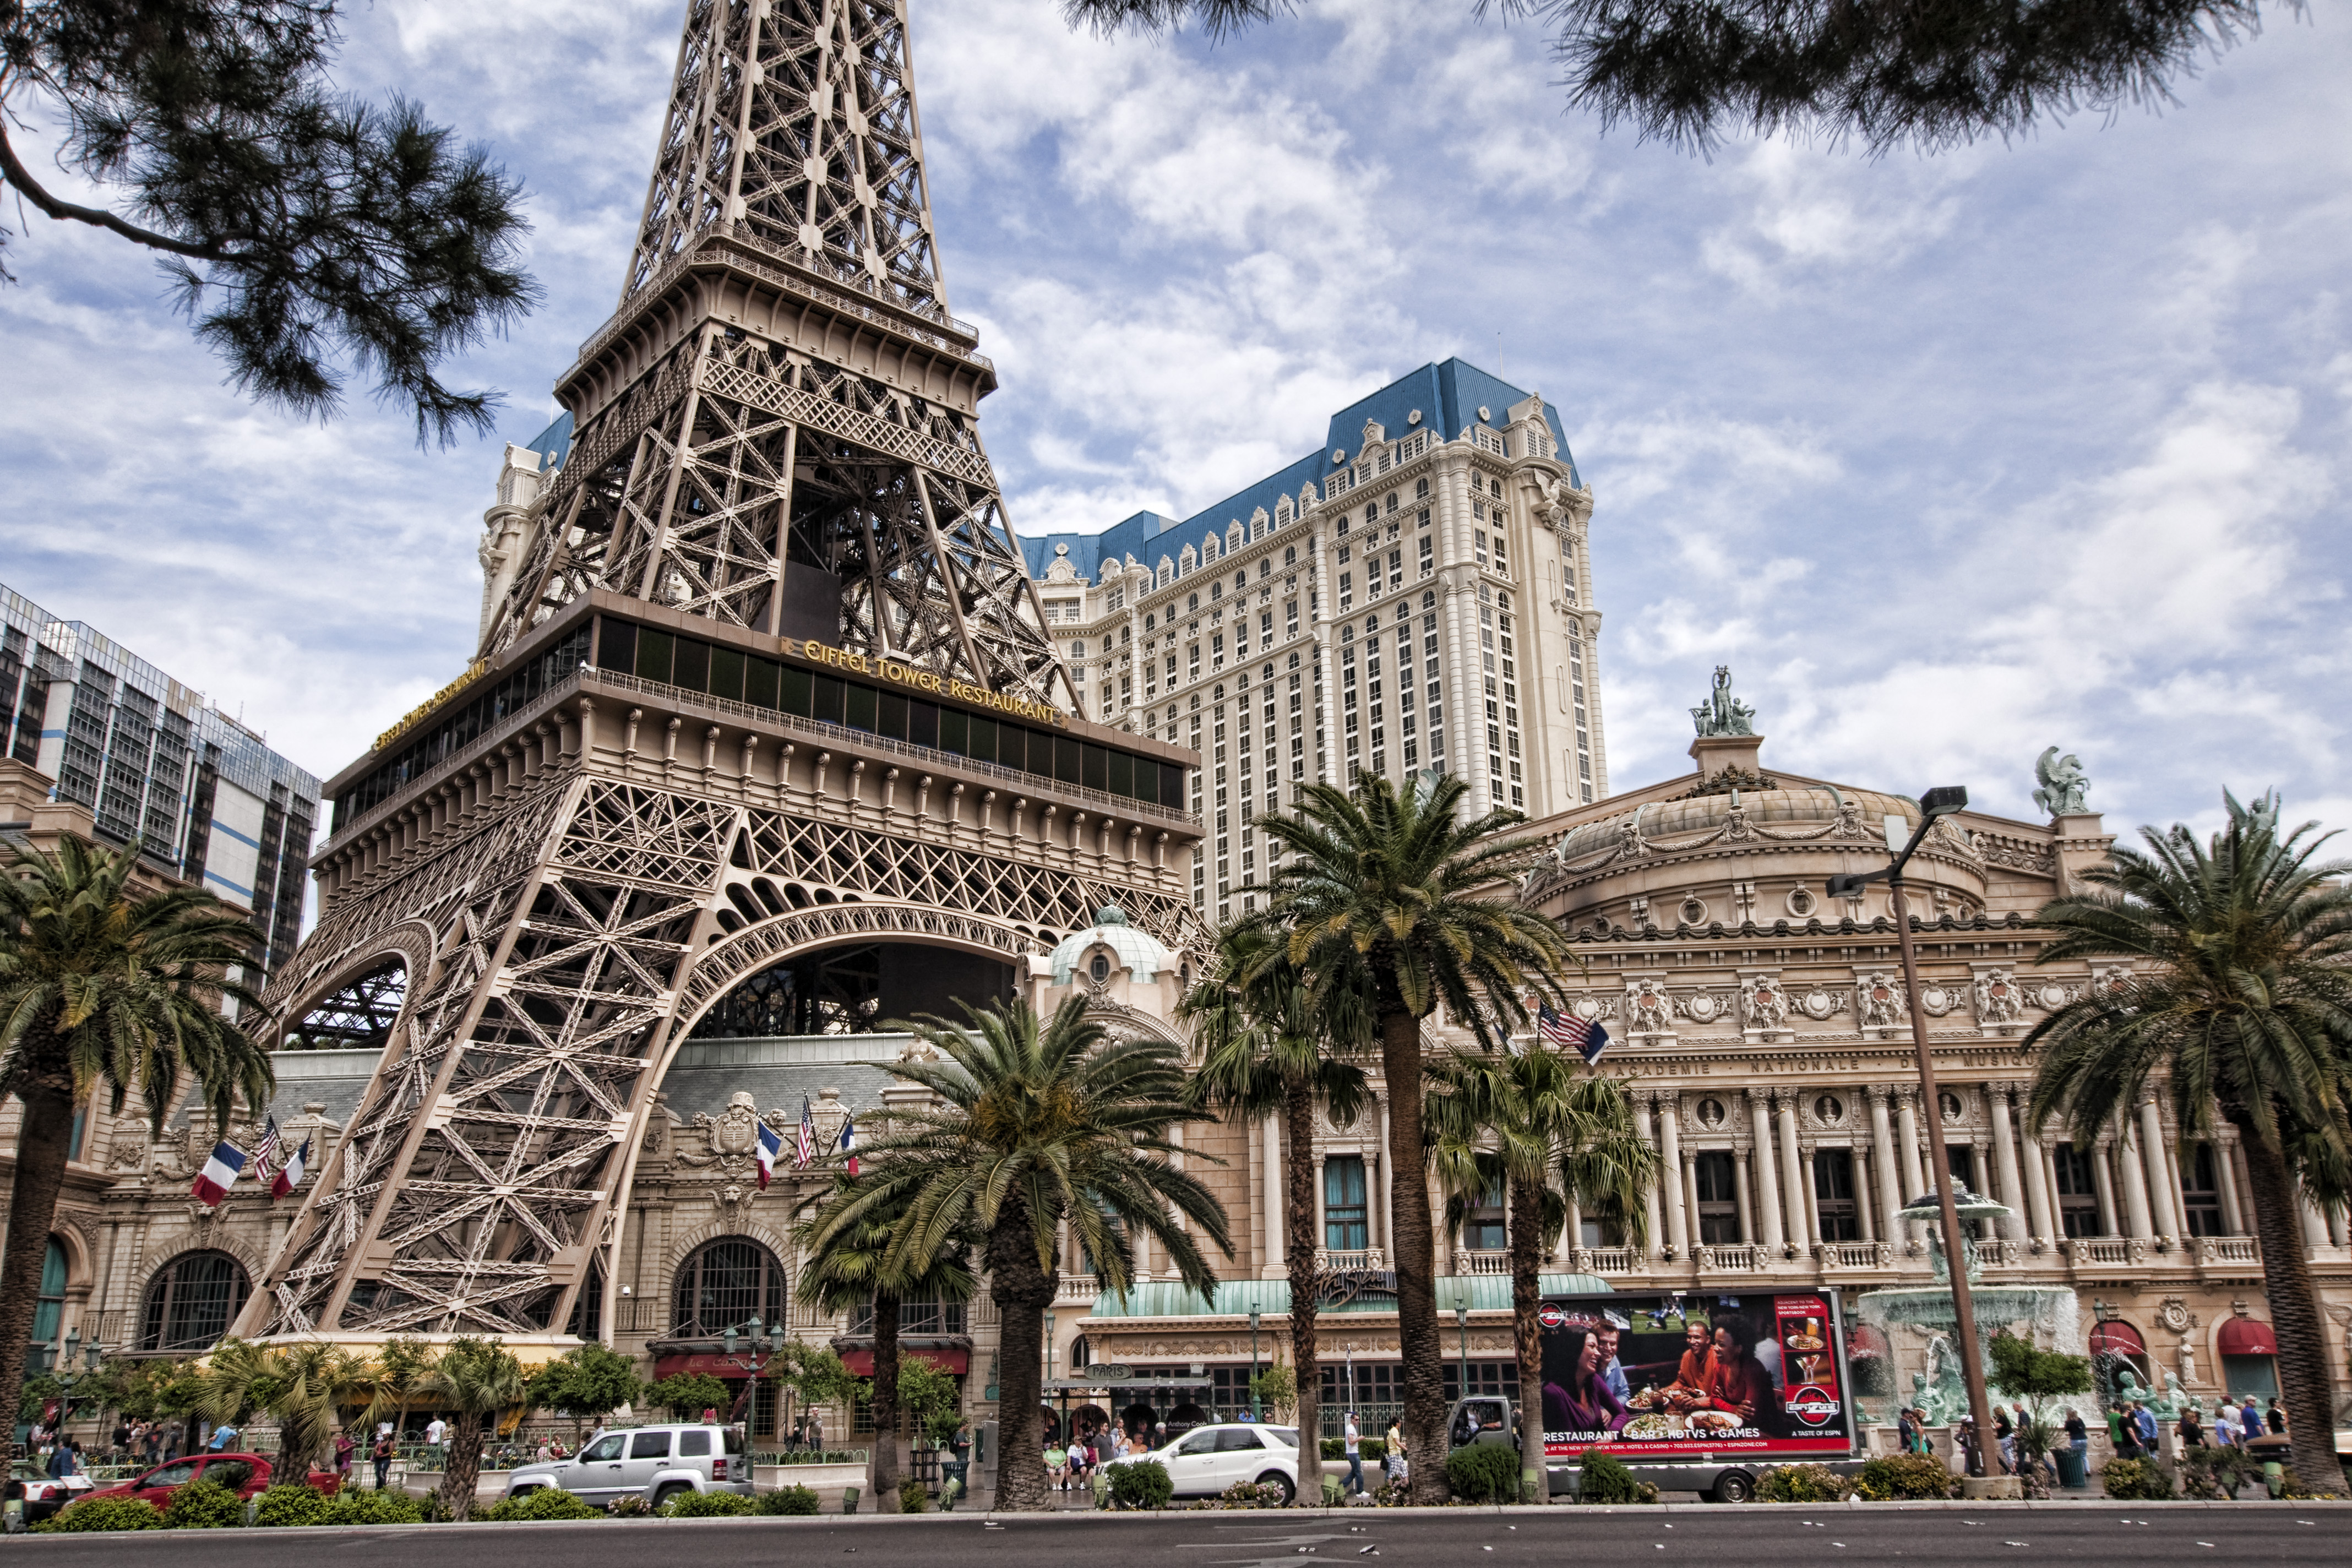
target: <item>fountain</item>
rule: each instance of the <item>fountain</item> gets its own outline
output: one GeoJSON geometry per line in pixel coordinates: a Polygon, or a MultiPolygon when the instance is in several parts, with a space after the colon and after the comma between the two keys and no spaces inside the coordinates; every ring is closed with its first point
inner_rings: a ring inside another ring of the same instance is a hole
{"type": "MultiPolygon", "coordinates": [[[[1952,1340],[1957,1327],[1948,1262],[1942,1241],[1940,1195],[1933,1189],[1898,1212],[1899,1218],[1928,1225],[1931,1261],[1939,1287],[1884,1289],[1862,1293],[1853,1301],[1857,1319],[1879,1329],[1893,1348],[1895,1327],[1907,1327],[1925,1339],[1925,1370],[1912,1374],[1909,1405],[1925,1411],[1930,1425],[1953,1425],[1969,1411],[1959,1353],[1952,1340]]],[[[2074,1291],[2068,1287],[1981,1285],[1981,1265],[1971,1237],[1963,1231],[1963,1273],[1969,1284],[1980,1352],[1989,1367],[1990,1340],[2000,1331],[2017,1331],[2046,1349],[2080,1355],[2084,1349],[2080,1306],[2074,1291]]],[[[2000,1218],[2012,1212],[2008,1206],[1961,1188],[1955,1193],[1955,1205],[1960,1220],[2000,1218]]]]}

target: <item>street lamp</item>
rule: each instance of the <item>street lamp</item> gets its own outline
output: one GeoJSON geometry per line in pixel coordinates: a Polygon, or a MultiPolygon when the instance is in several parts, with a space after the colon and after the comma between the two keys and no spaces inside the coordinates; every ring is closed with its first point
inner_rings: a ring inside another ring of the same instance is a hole
{"type": "Polygon", "coordinates": [[[736,1354],[743,1334],[732,1324],[722,1331],[723,1361],[746,1370],[749,1379],[744,1397],[744,1408],[747,1428],[756,1415],[756,1390],[762,1365],[761,1351],[767,1351],[770,1360],[782,1352],[785,1342],[784,1322],[780,1319],[770,1334],[756,1311],[745,1326],[750,1345],[748,1360],[736,1354]]]}
{"type": "Polygon", "coordinates": [[[1254,1305],[1248,1313],[1252,1338],[1252,1357],[1250,1381],[1250,1392],[1252,1416],[1253,1421],[1263,1420],[1258,1386],[1258,1335],[1260,1324],[1260,1309],[1254,1305]]]}
{"type": "Polygon", "coordinates": [[[1964,1262],[1968,1257],[1958,1213],[1937,1084],[1904,890],[1904,869],[1938,818],[1965,809],[1969,799],[1964,786],[1945,786],[1929,790],[1920,798],[1921,821],[1899,844],[1906,824],[1891,815],[1884,820],[1891,864],[1880,872],[1840,874],[1828,879],[1829,898],[1853,897],[1868,882],[1884,879],[1888,885],[1914,1035],[1918,1074],[1927,1125],[1958,1339],[1980,1462],[1992,1428],[1980,1347],[1976,1333],[1972,1294],[1964,1262]]]}
{"type": "Polygon", "coordinates": [[[101,1363],[102,1348],[94,1339],[84,1347],[78,1326],[66,1331],[61,1347],[40,1343],[31,1348],[32,1371],[41,1373],[54,1373],[59,1387],[59,1426],[71,1417],[72,1390],[86,1375],[96,1373],[101,1363]],[[75,1363],[79,1358],[83,1365],[78,1370],[75,1363]]]}

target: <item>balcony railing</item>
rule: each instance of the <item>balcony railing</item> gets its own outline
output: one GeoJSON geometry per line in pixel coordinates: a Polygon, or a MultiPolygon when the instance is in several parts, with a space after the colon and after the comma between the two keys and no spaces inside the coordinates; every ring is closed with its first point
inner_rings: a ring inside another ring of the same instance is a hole
{"type": "Polygon", "coordinates": [[[1764,1248],[1756,1245],[1702,1245],[1697,1249],[1699,1268],[1711,1271],[1760,1272],[1768,1266],[1764,1248]]]}
{"type": "Polygon", "coordinates": [[[1378,1247],[1348,1250],[1317,1249],[1316,1267],[1319,1272],[1370,1270],[1383,1270],[1388,1268],[1383,1250],[1378,1247]]]}
{"type": "Polygon", "coordinates": [[[2200,1265],[2240,1264],[2260,1266],[2261,1255],[2258,1237],[2207,1237],[2197,1238],[2198,1261],[2200,1265]]]}
{"type": "Polygon", "coordinates": [[[1577,1271],[1602,1275],[1636,1273],[1643,1268],[1645,1260],[1638,1250],[1630,1247],[1606,1247],[1594,1248],[1579,1248],[1574,1256],[1580,1266],[1577,1271]]]}
{"type": "Polygon", "coordinates": [[[1060,1275],[1056,1296],[1056,1301],[1092,1301],[1099,1298],[1102,1289],[1099,1277],[1096,1275],[1065,1272],[1060,1275]]]}
{"type": "Polygon", "coordinates": [[[1507,1275],[1511,1270],[1511,1259],[1508,1250],[1464,1250],[1456,1254],[1457,1272],[1466,1275],[1507,1275]]]}

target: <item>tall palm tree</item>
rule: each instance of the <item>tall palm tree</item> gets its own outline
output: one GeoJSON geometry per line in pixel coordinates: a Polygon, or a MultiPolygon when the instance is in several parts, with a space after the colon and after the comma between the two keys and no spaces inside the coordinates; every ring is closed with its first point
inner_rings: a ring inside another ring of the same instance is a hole
{"type": "Polygon", "coordinates": [[[858,1202],[863,1185],[874,1178],[870,1163],[858,1177],[842,1178],[814,1216],[794,1228],[805,1254],[800,1289],[803,1297],[833,1312],[871,1308],[874,1317],[873,1379],[870,1405],[876,1436],[870,1483],[878,1508],[888,1508],[899,1486],[898,1446],[900,1308],[906,1300],[969,1301],[977,1289],[965,1238],[954,1236],[942,1249],[927,1256],[892,1248],[906,1213],[877,1205],[866,1208],[855,1221],[836,1226],[828,1222],[835,1210],[858,1202]]]}
{"type": "Polygon", "coordinates": [[[874,1176],[811,1233],[807,1245],[822,1250],[833,1232],[865,1224],[867,1215],[902,1214],[892,1252],[911,1258],[938,1253],[964,1232],[982,1236],[992,1298],[1001,1311],[999,1508],[1038,1510],[1047,1507],[1039,1417],[1044,1315],[1057,1288],[1056,1234],[1064,1224],[1092,1258],[1105,1291],[1125,1291],[1132,1282],[1131,1235],[1146,1232],[1163,1247],[1186,1283],[1207,1295],[1216,1278],[1179,1215],[1231,1256],[1227,1215],[1205,1186],[1171,1163],[1170,1127],[1212,1116],[1186,1100],[1183,1059],[1172,1046],[1147,1039],[1112,1041],[1074,996],[1044,1023],[1022,1002],[980,1011],[966,1005],[966,1027],[927,1017],[915,1030],[943,1059],[898,1061],[887,1070],[933,1093],[937,1109],[897,1113],[888,1131],[867,1146],[874,1176]]]}
{"type": "Polygon", "coordinates": [[[2111,1114],[2127,1115],[2151,1079],[2166,1079],[2184,1136],[2211,1136],[2217,1113],[2237,1129],[2246,1155],[2284,1394],[2294,1432],[2324,1438],[2293,1446],[2297,1483],[2317,1494],[2341,1494],[2345,1479],[2323,1436],[2335,1426],[2322,1317],[2302,1236],[2302,1203],[2334,1210],[2346,1203],[2352,1156],[2352,862],[2320,862],[2314,824],[2282,835],[2274,797],[2246,805],[2225,795],[2228,824],[2203,844],[2185,826],[2143,831],[2147,850],[2116,849],[2108,864],[2083,874],[2093,890],[2053,900],[2035,919],[2056,933],[2036,962],[2129,958],[2137,971],[2121,984],[2096,989],[2051,1014],[2026,1038],[2043,1052],[2029,1110],[2029,1125],[2063,1111],[2078,1140],[2092,1141],[2111,1114]]]}
{"type": "MultiPolygon", "coordinates": [[[[1257,926],[1229,925],[1220,931],[1213,962],[1179,1004],[1176,1018],[1192,1028],[1203,1058],[1190,1084],[1194,1099],[1251,1119],[1278,1118],[1284,1142],[1286,1260],[1290,1289],[1289,1323],[1302,1453],[1314,1453],[1319,1439],[1319,1364],[1318,1342],[1316,1173],[1311,1162],[1316,1102],[1323,1100],[1336,1126],[1350,1124],[1364,1106],[1368,1085],[1362,1068],[1335,1054],[1369,1032],[1347,1019],[1318,1018],[1311,1005],[1305,976],[1291,963],[1281,937],[1257,926]]],[[[1299,1506],[1321,1506],[1319,1488],[1302,1487],[1296,1500],[1299,1506]]]]}
{"type": "Polygon", "coordinates": [[[485,1429],[488,1424],[525,1402],[528,1381],[518,1358],[499,1341],[463,1336],[449,1341],[418,1381],[417,1392],[429,1405],[455,1415],[448,1437],[447,1457],[440,1493],[443,1507],[454,1521],[467,1520],[478,1483],[485,1429]]]}
{"type": "Polygon", "coordinates": [[[265,1104],[274,1083],[267,1050],[220,1015],[225,999],[257,1008],[257,997],[225,975],[249,957],[257,937],[246,916],[196,888],[178,887],[150,894],[132,889],[136,851],[105,852],[68,837],[53,852],[19,847],[0,873],[0,1101],[13,1094],[24,1102],[0,1274],[0,1410],[16,1408],[47,1249],[68,1162],[75,1103],[102,1087],[115,1113],[137,1091],[156,1131],[178,1103],[184,1077],[194,1077],[217,1125],[226,1126],[237,1097],[252,1107],[265,1104]]]}
{"type": "Polygon", "coordinates": [[[1545,1479],[1540,1412],[1539,1273],[1544,1240],[1561,1232],[1570,1198],[1583,1207],[1621,1215],[1633,1247],[1647,1247],[1646,1197],[1661,1169],[1660,1152],[1641,1134],[1631,1096],[1623,1081],[1583,1070],[1558,1053],[1538,1047],[1500,1056],[1457,1049],[1428,1066],[1426,1110],[1433,1170],[1449,1195],[1449,1220],[1469,1201],[1501,1187],[1507,1194],[1516,1358],[1522,1406],[1520,1435],[1523,1498],[1541,1501],[1545,1479]]]}
{"type": "Polygon", "coordinates": [[[1361,774],[1352,794],[1323,784],[1305,787],[1296,816],[1259,818],[1261,833],[1290,858],[1265,883],[1270,905],[1255,919],[1286,936],[1288,958],[1308,976],[1308,997],[1318,1015],[1364,1007],[1375,1021],[1390,1114],[1391,1206],[1405,1400],[1402,1433],[1416,1461],[1411,1471],[1414,1500],[1442,1504],[1447,1489],[1443,1467],[1425,1460],[1444,1451],[1443,1346],[1436,1316],[1433,1231],[1427,1184],[1412,1178],[1423,1161],[1422,1024],[1443,1004],[1451,1019],[1490,1050],[1528,1020],[1522,994],[1532,984],[1556,995],[1566,948],[1555,925],[1517,900],[1510,889],[1542,853],[1540,845],[1505,837],[1524,816],[1500,808],[1466,819],[1460,809],[1468,786],[1458,777],[1422,773],[1399,789],[1386,780],[1361,774]]]}
{"type": "Polygon", "coordinates": [[[301,1341],[281,1345],[261,1345],[231,1338],[215,1346],[198,1375],[197,1412],[215,1425],[232,1422],[244,1426],[257,1411],[268,1411],[279,1422],[279,1447],[274,1469],[285,1481],[297,1483],[318,1464],[332,1434],[339,1408],[354,1402],[372,1384],[373,1373],[366,1360],[326,1341],[301,1341]]]}

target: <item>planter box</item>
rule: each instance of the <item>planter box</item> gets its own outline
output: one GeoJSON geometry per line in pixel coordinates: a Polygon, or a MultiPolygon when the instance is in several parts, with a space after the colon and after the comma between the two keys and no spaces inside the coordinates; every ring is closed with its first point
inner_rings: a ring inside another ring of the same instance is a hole
{"type": "MultiPolygon", "coordinates": [[[[411,1496],[419,1498],[438,1491],[444,1479],[444,1471],[412,1470],[399,1480],[400,1489],[411,1496]]],[[[476,1499],[494,1500],[503,1497],[509,1479],[514,1472],[510,1469],[484,1469],[478,1473],[476,1489],[476,1499]]]]}
{"type": "Polygon", "coordinates": [[[837,1514],[841,1509],[841,1489],[845,1487],[859,1487],[862,1496],[867,1489],[868,1465],[857,1461],[791,1465],[755,1465],[753,1475],[755,1491],[762,1493],[794,1485],[804,1486],[819,1493],[821,1511],[837,1514]]]}

